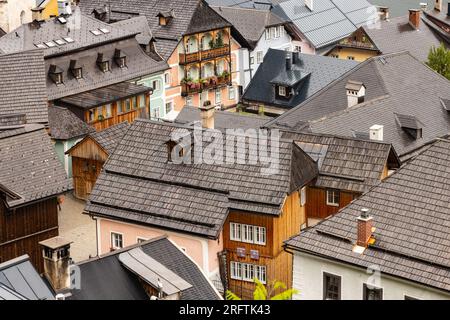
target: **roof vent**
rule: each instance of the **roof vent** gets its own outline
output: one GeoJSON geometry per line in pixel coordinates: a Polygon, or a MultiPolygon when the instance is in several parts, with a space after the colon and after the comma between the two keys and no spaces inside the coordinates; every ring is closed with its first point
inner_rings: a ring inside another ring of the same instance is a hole
{"type": "Polygon", "coordinates": [[[395,116],[398,123],[403,130],[411,137],[416,140],[422,138],[423,125],[415,116],[400,114],[395,113],[395,116]]]}
{"type": "Polygon", "coordinates": [[[158,13],[156,17],[160,18],[159,19],[159,25],[162,26],[168,25],[174,17],[174,11],[173,9],[169,11],[163,11],[158,13]]]}
{"type": "Polygon", "coordinates": [[[381,20],[389,21],[390,12],[389,11],[389,7],[384,6],[380,6],[379,8],[378,6],[379,11],[379,15],[381,20]]]}
{"type": "Polygon", "coordinates": [[[372,125],[374,126],[370,127],[369,134],[370,132],[369,138],[370,136],[370,140],[379,141],[383,141],[384,139],[384,126],[382,125],[372,125]]]}

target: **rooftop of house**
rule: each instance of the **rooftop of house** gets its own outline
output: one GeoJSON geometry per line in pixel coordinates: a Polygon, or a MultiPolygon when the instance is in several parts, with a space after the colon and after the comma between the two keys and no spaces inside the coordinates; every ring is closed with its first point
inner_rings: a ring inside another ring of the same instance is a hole
{"type": "Polygon", "coordinates": [[[304,54],[298,53],[298,60],[295,64],[291,57],[292,65],[291,70],[286,70],[286,59],[287,51],[281,50],[269,49],[264,58],[263,62],[258,69],[244,93],[242,99],[244,101],[253,101],[288,108],[292,108],[300,104],[321,89],[353,68],[358,64],[356,61],[344,60],[321,56],[304,54]],[[288,99],[277,98],[274,85],[275,82],[294,87],[295,93],[288,99]]]}
{"type": "MultiPolygon", "coordinates": [[[[220,130],[229,129],[258,129],[267,122],[270,118],[265,116],[251,115],[244,115],[237,112],[219,111],[215,111],[214,116],[214,124],[215,128],[220,130]]],[[[175,120],[175,123],[183,124],[187,124],[192,123],[197,121],[201,121],[201,117],[199,107],[185,106],[180,112],[175,120]]]]}
{"type": "Polygon", "coordinates": [[[95,132],[95,129],[90,126],[86,123],[77,117],[73,112],[66,108],[54,106],[48,108],[49,116],[49,126],[51,137],[56,140],[67,140],[76,138],[80,138],[90,133],[95,132]]]}
{"type": "Polygon", "coordinates": [[[311,1],[313,8],[309,8],[305,3],[302,3],[297,0],[290,0],[288,1],[283,1],[273,8],[274,13],[284,19],[293,22],[299,30],[317,50],[334,44],[352,33],[361,26],[374,23],[378,17],[375,7],[365,0],[354,0],[350,1],[342,0],[317,0],[311,1]]]}
{"type": "Polygon", "coordinates": [[[359,193],[367,192],[371,188],[380,182],[386,166],[390,169],[396,169],[400,167],[400,161],[395,151],[390,144],[374,141],[361,140],[354,138],[328,135],[322,134],[300,133],[285,131],[283,134],[283,138],[292,140],[315,161],[317,162],[319,170],[319,177],[314,181],[314,186],[324,188],[336,189],[359,193]]]}
{"type": "MultiPolygon", "coordinates": [[[[139,15],[145,16],[156,40],[155,44],[158,52],[166,61],[176,48],[183,35],[187,35],[231,26],[231,24],[210,8],[204,0],[168,0],[164,1],[154,0],[130,0],[126,1],[126,10],[123,9],[124,4],[124,0],[112,0],[108,2],[111,9],[109,14],[112,21],[117,21],[122,20],[139,15]],[[159,25],[159,15],[166,12],[171,12],[172,18],[167,25],[159,25]]],[[[102,0],[93,0],[79,3],[84,14],[91,14],[97,8],[103,8],[106,3],[102,0]]]]}
{"type": "Polygon", "coordinates": [[[2,103],[0,107],[0,116],[20,114],[25,114],[27,123],[48,123],[47,100],[47,95],[45,85],[46,78],[44,58],[42,52],[38,50],[33,50],[14,54],[0,55],[0,99],[2,103]]]}
{"type": "MultiPolygon", "coordinates": [[[[278,174],[265,173],[264,169],[268,169],[269,164],[258,161],[254,164],[244,163],[200,164],[177,164],[168,160],[168,144],[178,135],[193,135],[193,129],[177,124],[150,121],[140,119],[133,122],[130,128],[106,163],[89,198],[85,211],[93,215],[134,222],[194,234],[213,239],[217,239],[230,210],[236,210],[278,216],[281,212],[286,196],[312,180],[317,174],[317,166],[310,157],[291,141],[283,140],[279,142],[278,160],[278,174]]],[[[249,144],[242,150],[236,146],[238,142],[237,136],[229,134],[223,138],[232,142],[238,157],[248,158],[249,144]]],[[[202,150],[208,145],[216,131],[204,130],[201,138],[194,136],[194,148],[202,138],[202,150]]]]}
{"type": "Polygon", "coordinates": [[[9,261],[0,264],[0,300],[54,300],[54,295],[50,289],[40,276],[37,271],[30,262],[30,258],[28,255],[24,255],[9,261]]]}
{"type": "Polygon", "coordinates": [[[255,48],[258,42],[268,27],[281,25],[287,23],[275,14],[273,14],[271,10],[265,10],[251,9],[239,7],[231,7],[219,6],[215,7],[211,7],[234,26],[236,30],[246,41],[251,49],[255,48]]]}
{"type": "Polygon", "coordinates": [[[0,52],[9,53],[41,48],[46,58],[50,56],[65,54],[69,52],[92,46],[97,46],[105,43],[135,36],[136,32],[123,28],[118,28],[100,21],[92,17],[81,14],[78,8],[70,15],[62,16],[39,22],[35,21],[23,25],[4,36],[0,38],[0,52]]]}
{"type": "Polygon", "coordinates": [[[119,143],[130,127],[129,122],[123,122],[116,125],[110,127],[104,130],[95,132],[88,135],[93,139],[110,155],[112,154],[119,143]]]}
{"type": "Polygon", "coordinates": [[[207,0],[207,1],[211,6],[215,6],[238,7],[252,9],[265,10],[269,10],[275,6],[275,5],[288,0],[207,0]]]}
{"type": "Polygon", "coordinates": [[[142,285],[141,280],[157,289],[157,280],[161,282],[164,294],[180,293],[182,300],[221,300],[220,296],[197,264],[172,242],[166,237],[159,237],[134,246],[118,250],[113,252],[78,264],[82,274],[80,290],[72,290],[69,300],[148,300],[149,298],[142,285]]]}
{"type": "Polygon", "coordinates": [[[381,20],[378,27],[375,28],[366,26],[363,27],[366,33],[377,48],[382,54],[386,54],[403,51],[408,51],[419,60],[425,62],[428,60],[428,55],[432,47],[439,47],[444,40],[442,36],[430,26],[430,22],[422,15],[418,29],[411,26],[409,22],[409,16],[406,11],[405,15],[387,20],[381,20]]]}
{"type": "Polygon", "coordinates": [[[448,236],[450,229],[450,180],[446,177],[450,176],[450,168],[447,164],[450,160],[450,140],[438,140],[419,155],[381,183],[343,209],[337,214],[287,241],[287,245],[299,251],[359,267],[366,268],[372,265],[380,266],[382,273],[446,291],[450,291],[450,240],[448,236]],[[352,251],[357,239],[357,218],[363,208],[369,209],[369,213],[373,218],[375,243],[371,245],[361,254],[352,251]]]}
{"type": "Polygon", "coordinates": [[[0,162],[2,165],[2,170],[0,170],[0,190],[7,195],[6,199],[6,203],[9,208],[12,208],[45,198],[58,195],[71,189],[72,185],[71,180],[67,178],[66,174],[57,156],[50,138],[42,125],[26,125],[20,128],[17,128],[0,132],[0,162]]]}
{"type": "Polygon", "coordinates": [[[402,160],[409,157],[407,155],[436,138],[447,134],[450,130],[450,114],[444,107],[443,101],[449,98],[450,82],[440,75],[429,68],[407,52],[402,52],[372,58],[360,64],[316,93],[309,99],[298,106],[266,124],[267,126],[347,136],[355,136],[355,133],[369,133],[371,127],[375,125],[384,125],[384,141],[392,144],[402,160]],[[358,81],[363,83],[366,88],[364,101],[348,108],[348,99],[345,87],[348,81],[358,81]],[[412,136],[408,130],[400,124],[395,113],[412,117],[422,124],[421,138],[412,136]]]}

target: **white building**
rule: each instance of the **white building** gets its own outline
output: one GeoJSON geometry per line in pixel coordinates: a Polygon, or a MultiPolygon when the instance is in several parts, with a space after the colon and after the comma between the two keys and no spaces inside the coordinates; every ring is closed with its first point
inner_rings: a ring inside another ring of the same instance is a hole
{"type": "Polygon", "coordinates": [[[450,265],[449,261],[450,245],[450,206],[450,180],[443,178],[450,175],[450,167],[441,162],[450,159],[450,140],[443,139],[435,142],[427,149],[377,186],[356,200],[332,217],[286,241],[286,250],[294,254],[293,273],[293,287],[300,292],[294,299],[373,300],[436,299],[450,299],[450,265]]]}

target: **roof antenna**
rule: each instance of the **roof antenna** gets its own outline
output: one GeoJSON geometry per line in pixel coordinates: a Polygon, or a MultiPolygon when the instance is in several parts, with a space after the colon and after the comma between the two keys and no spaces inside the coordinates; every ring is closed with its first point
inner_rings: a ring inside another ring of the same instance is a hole
{"type": "Polygon", "coordinates": [[[16,30],[15,34],[17,38],[21,38],[20,37],[17,31],[16,30]]]}

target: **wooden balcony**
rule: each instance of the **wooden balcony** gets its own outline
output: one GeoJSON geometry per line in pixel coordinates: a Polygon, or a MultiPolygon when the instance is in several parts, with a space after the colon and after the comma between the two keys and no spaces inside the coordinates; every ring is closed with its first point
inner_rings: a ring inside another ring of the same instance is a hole
{"type": "Polygon", "coordinates": [[[230,50],[229,46],[222,46],[224,47],[206,50],[202,50],[197,52],[185,54],[179,54],[179,64],[181,65],[185,65],[191,63],[212,59],[228,55],[230,54],[230,50]]]}
{"type": "Polygon", "coordinates": [[[221,86],[230,85],[231,83],[231,77],[232,76],[229,75],[225,76],[219,76],[221,77],[216,76],[207,78],[203,83],[195,82],[187,84],[182,84],[182,91],[181,95],[184,96],[201,92],[204,90],[208,90],[215,89],[221,86]]]}

